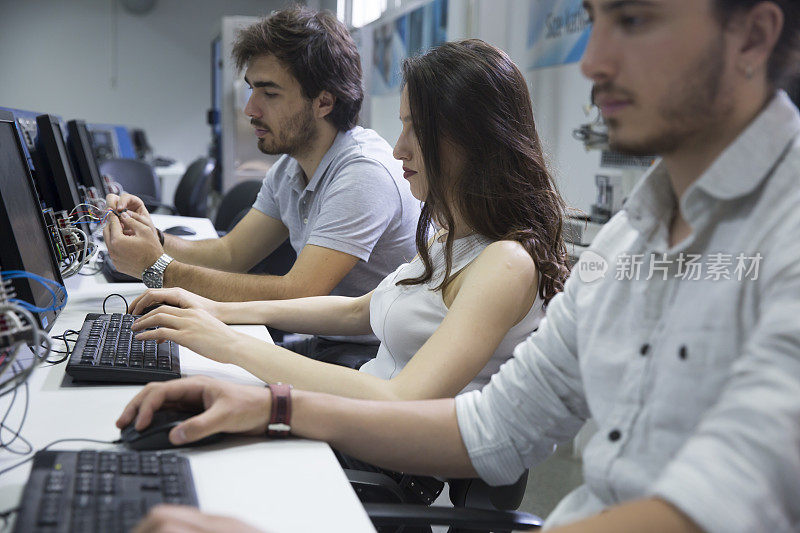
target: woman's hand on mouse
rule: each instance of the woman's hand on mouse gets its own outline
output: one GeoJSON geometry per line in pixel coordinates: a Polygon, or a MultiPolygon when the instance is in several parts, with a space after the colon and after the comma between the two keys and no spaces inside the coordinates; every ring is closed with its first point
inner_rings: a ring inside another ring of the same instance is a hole
{"type": "Polygon", "coordinates": [[[179,531],[203,533],[225,533],[233,531],[241,533],[257,533],[261,531],[250,526],[242,521],[229,517],[206,514],[193,507],[170,505],[160,505],[151,509],[144,519],[134,528],[133,533],[150,533],[179,531]]]}
{"type": "Polygon", "coordinates": [[[159,308],[136,320],[131,327],[132,331],[137,332],[134,339],[139,340],[173,341],[199,354],[220,362],[238,364],[237,356],[250,348],[248,344],[262,342],[250,336],[240,333],[202,309],[184,309],[162,304],[159,308]],[[158,328],[153,330],[143,331],[147,328],[158,328]]]}
{"type": "Polygon", "coordinates": [[[162,382],[150,382],[129,402],[116,422],[117,427],[121,429],[126,427],[135,420],[135,429],[141,431],[150,425],[154,412],[166,407],[204,411],[185,420],[170,431],[169,438],[174,445],[190,443],[219,432],[264,435],[271,407],[271,397],[269,391],[263,387],[236,384],[201,376],[197,376],[162,382]]]}
{"type": "MultiPolygon", "coordinates": [[[[149,289],[136,298],[129,306],[128,312],[135,315],[140,314],[146,309],[158,305],[164,304],[185,309],[198,309],[206,311],[214,317],[219,318],[222,303],[198,295],[181,288],[149,289]]],[[[145,315],[146,316],[158,311],[156,309],[145,315]]]]}

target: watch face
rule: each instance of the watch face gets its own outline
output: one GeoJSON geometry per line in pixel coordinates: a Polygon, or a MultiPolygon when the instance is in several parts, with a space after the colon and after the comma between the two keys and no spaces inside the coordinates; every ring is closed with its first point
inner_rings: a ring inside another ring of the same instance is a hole
{"type": "Polygon", "coordinates": [[[143,281],[146,286],[150,288],[161,288],[161,280],[157,273],[153,272],[150,268],[143,273],[143,281]]]}

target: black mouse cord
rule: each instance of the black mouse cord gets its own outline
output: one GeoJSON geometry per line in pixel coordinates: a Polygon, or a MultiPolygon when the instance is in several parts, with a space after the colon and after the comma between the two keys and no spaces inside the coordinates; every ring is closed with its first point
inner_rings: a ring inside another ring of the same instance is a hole
{"type": "MultiPolygon", "coordinates": [[[[123,442],[121,438],[114,441],[107,441],[85,438],[64,438],[49,443],[39,450],[37,451],[44,451],[57,444],[65,442],[88,442],[106,444],[120,444],[123,442]]],[[[32,453],[29,457],[15,464],[0,471],[0,476],[30,461],[34,458],[35,454],[32,453]]]]}
{"type": "Polygon", "coordinates": [[[102,306],[103,314],[107,314],[106,307],[106,302],[111,298],[115,296],[121,298],[125,305],[125,309],[122,314],[127,313],[128,306],[129,308],[128,303],[124,296],[120,294],[116,293],[112,293],[105,297],[103,301],[102,306]]]}

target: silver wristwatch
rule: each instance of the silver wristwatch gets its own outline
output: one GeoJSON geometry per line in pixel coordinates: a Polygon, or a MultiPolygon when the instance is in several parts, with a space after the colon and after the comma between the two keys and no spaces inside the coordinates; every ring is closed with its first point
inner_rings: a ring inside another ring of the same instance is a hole
{"type": "Polygon", "coordinates": [[[156,261],[153,265],[148,268],[143,272],[142,277],[143,283],[149,288],[163,288],[163,278],[164,272],[167,267],[173,260],[173,258],[164,252],[156,261]]]}

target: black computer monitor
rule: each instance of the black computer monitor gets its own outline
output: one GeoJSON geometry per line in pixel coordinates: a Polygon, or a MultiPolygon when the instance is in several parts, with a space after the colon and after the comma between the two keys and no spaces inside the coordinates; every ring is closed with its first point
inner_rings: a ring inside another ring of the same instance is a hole
{"type": "Polygon", "coordinates": [[[56,118],[46,114],[37,116],[38,139],[37,148],[43,168],[36,168],[36,180],[43,201],[55,211],[65,210],[70,212],[82,201],[77,186],[60,125],[56,118]]]}
{"type": "Polygon", "coordinates": [[[93,150],[97,160],[102,161],[117,157],[117,154],[114,145],[114,132],[106,129],[92,129],[90,131],[93,150]]]}
{"type": "Polygon", "coordinates": [[[150,146],[145,133],[143,129],[131,129],[130,133],[137,159],[142,160],[146,160],[148,155],[152,150],[151,146],[150,146]]]}
{"type": "Polygon", "coordinates": [[[98,193],[104,196],[109,191],[106,191],[103,180],[98,168],[97,163],[92,147],[91,136],[87,128],[85,121],[79,120],[71,120],[67,122],[68,140],[68,144],[74,165],[74,167],[81,182],[85,187],[95,187],[98,193]]]}
{"type": "MultiPolygon", "coordinates": [[[[63,281],[51,247],[45,223],[13,117],[11,113],[0,111],[0,237],[0,267],[3,271],[20,270],[32,273],[63,285],[63,281]]],[[[18,298],[40,308],[62,307],[67,295],[55,290],[56,300],[54,307],[51,294],[42,284],[25,278],[12,280],[18,298]]],[[[35,313],[42,327],[49,331],[60,309],[52,309],[35,313]]]]}

